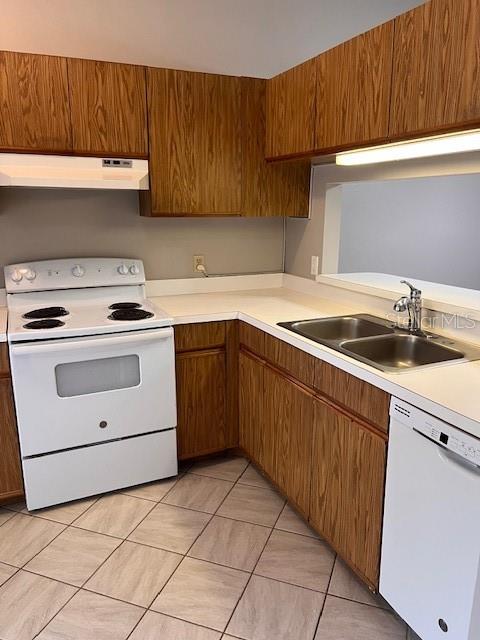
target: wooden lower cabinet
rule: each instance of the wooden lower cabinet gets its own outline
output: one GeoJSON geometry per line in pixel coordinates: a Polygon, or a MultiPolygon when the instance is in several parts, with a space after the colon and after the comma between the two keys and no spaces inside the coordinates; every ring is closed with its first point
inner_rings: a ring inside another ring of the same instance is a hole
{"type": "Polygon", "coordinates": [[[10,377],[2,377],[3,365],[8,366],[7,349],[0,346],[0,504],[18,499],[23,495],[23,481],[21,467],[13,394],[10,377]]]}
{"type": "Polygon", "coordinates": [[[264,391],[264,378],[265,366],[259,361],[244,352],[240,352],[239,357],[239,444],[248,456],[260,463],[260,434],[263,429],[264,417],[263,395],[264,391]]]}
{"type": "Polygon", "coordinates": [[[262,466],[288,498],[302,513],[308,516],[310,500],[311,457],[314,401],[312,395],[289,379],[266,366],[264,377],[264,392],[265,414],[260,451],[262,466]]]}
{"type": "Polygon", "coordinates": [[[386,439],[340,411],[320,400],[316,400],[313,432],[310,522],[371,587],[378,588],[386,457],[386,439]]]}
{"type": "Polygon", "coordinates": [[[206,351],[189,352],[177,354],[176,361],[177,407],[177,435],[178,455],[179,459],[183,459],[215,452],[226,448],[226,358],[225,351],[220,348],[206,351]]]}

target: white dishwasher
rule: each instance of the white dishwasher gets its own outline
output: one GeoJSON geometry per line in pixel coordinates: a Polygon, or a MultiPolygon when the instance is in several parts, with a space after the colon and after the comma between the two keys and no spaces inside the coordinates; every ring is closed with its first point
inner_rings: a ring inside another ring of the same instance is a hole
{"type": "Polygon", "coordinates": [[[480,640],[480,440],[402,401],[392,398],[382,549],[380,575],[380,593],[423,640],[480,640]]]}

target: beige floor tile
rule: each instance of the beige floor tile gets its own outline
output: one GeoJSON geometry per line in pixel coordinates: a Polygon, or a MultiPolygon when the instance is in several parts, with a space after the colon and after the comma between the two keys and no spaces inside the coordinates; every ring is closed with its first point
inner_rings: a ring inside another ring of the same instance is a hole
{"type": "Polygon", "coordinates": [[[236,482],[245,470],[249,462],[245,458],[229,456],[230,457],[220,457],[196,463],[190,470],[190,473],[236,482]]]}
{"type": "Polygon", "coordinates": [[[5,640],[32,640],[72,596],[77,589],[41,576],[37,576],[23,571],[20,571],[0,588],[0,639],[5,640]]]}
{"type": "Polygon", "coordinates": [[[215,516],[194,544],[188,555],[196,558],[247,571],[252,571],[264,547],[270,533],[271,529],[257,525],[215,516]]]}
{"type": "Polygon", "coordinates": [[[237,484],[232,490],[216,514],[243,521],[266,526],[273,526],[286,501],[279,494],[272,490],[237,484]]]}
{"type": "Polygon", "coordinates": [[[6,582],[10,577],[16,573],[17,569],[8,565],[1,563],[0,564],[0,586],[6,582]]]}
{"type": "Polygon", "coordinates": [[[219,640],[221,636],[219,632],[204,628],[179,619],[172,618],[156,612],[148,611],[143,618],[133,633],[128,640],[219,640]]]}
{"type": "Polygon", "coordinates": [[[190,558],[185,558],[171,579],[164,588],[151,607],[153,610],[217,630],[223,631],[234,608],[249,578],[249,574],[232,569],[190,558]]]}
{"type": "Polygon", "coordinates": [[[0,526],[6,522],[14,516],[14,512],[0,508],[0,526]]]}
{"type": "Polygon", "coordinates": [[[239,479],[237,483],[264,488],[273,488],[269,481],[251,464],[250,464],[239,479]]]}
{"type": "Polygon", "coordinates": [[[161,503],[156,506],[132,533],[128,539],[144,544],[179,553],[185,554],[210,520],[211,515],[204,513],[161,503]]]}
{"type": "Polygon", "coordinates": [[[123,489],[120,493],[157,502],[158,502],[166,495],[179,479],[180,477],[176,476],[168,479],[123,489]]]}
{"type": "Polygon", "coordinates": [[[85,585],[86,589],[121,600],[145,607],[149,606],[175,570],[182,559],[182,556],[166,551],[126,541],[118,548],[85,585]]]}
{"type": "Polygon", "coordinates": [[[324,594],[258,576],[253,576],[227,628],[227,633],[236,636],[250,640],[309,640],[313,637],[324,599],[324,594]]]}
{"type": "Polygon", "coordinates": [[[275,529],[278,529],[289,532],[312,537],[317,538],[319,537],[295,511],[290,505],[286,504],[278,520],[275,525],[275,529]]]}
{"type": "Polygon", "coordinates": [[[406,632],[406,625],[398,620],[393,614],[382,609],[330,596],[327,596],[325,605],[316,634],[315,640],[405,640],[406,632]]]}
{"type": "Polygon", "coordinates": [[[14,503],[10,503],[2,506],[4,507],[2,508],[16,512],[26,511],[26,504],[24,500],[20,502],[14,503]]]}
{"type": "Polygon", "coordinates": [[[337,557],[328,590],[329,594],[366,604],[383,607],[385,606],[384,601],[370,592],[369,590],[345,564],[339,557],[337,557]]]}
{"type": "Polygon", "coordinates": [[[213,478],[197,476],[192,474],[187,474],[179,480],[162,502],[209,513],[214,513],[217,509],[233,486],[231,482],[213,478]]]}
{"type": "Polygon", "coordinates": [[[18,513],[0,527],[0,560],[18,567],[22,566],[37,554],[63,530],[66,526],[38,518],[18,513]]]}
{"type": "Polygon", "coordinates": [[[117,539],[89,531],[73,528],[69,528],[64,531],[50,544],[27,564],[25,568],[33,572],[80,587],[108,557],[121,542],[117,539]]]}
{"type": "Polygon", "coordinates": [[[74,526],[93,531],[122,538],[126,538],[154,506],[153,502],[133,497],[120,494],[109,494],[101,498],[81,516],[75,521],[74,526]]]}
{"type": "Polygon", "coordinates": [[[22,512],[54,521],[65,524],[70,524],[96,502],[97,498],[96,498],[75,501],[56,506],[29,512],[26,507],[22,512]]]}
{"type": "Polygon", "coordinates": [[[37,640],[125,640],[145,611],[133,605],[121,602],[96,594],[81,590],[72,599],[48,625],[37,638],[37,640]]]}
{"type": "Polygon", "coordinates": [[[334,564],[335,554],[327,545],[319,540],[282,531],[273,531],[264,551],[255,569],[256,574],[275,579],[318,591],[326,592],[334,564]]]}

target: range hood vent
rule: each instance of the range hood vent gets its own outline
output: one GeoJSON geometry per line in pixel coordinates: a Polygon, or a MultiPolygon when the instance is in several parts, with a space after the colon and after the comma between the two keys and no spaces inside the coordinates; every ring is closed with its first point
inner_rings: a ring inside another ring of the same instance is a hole
{"type": "Polygon", "coordinates": [[[110,158],[103,158],[26,154],[0,153],[0,186],[70,188],[133,190],[149,190],[148,160],[110,158]]]}

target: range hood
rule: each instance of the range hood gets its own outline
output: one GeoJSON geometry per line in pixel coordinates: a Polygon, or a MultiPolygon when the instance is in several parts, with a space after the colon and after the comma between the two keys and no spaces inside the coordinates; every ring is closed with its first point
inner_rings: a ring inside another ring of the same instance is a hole
{"type": "Polygon", "coordinates": [[[149,190],[148,160],[110,158],[102,158],[48,155],[0,153],[0,186],[70,188],[133,190],[149,190]]]}

